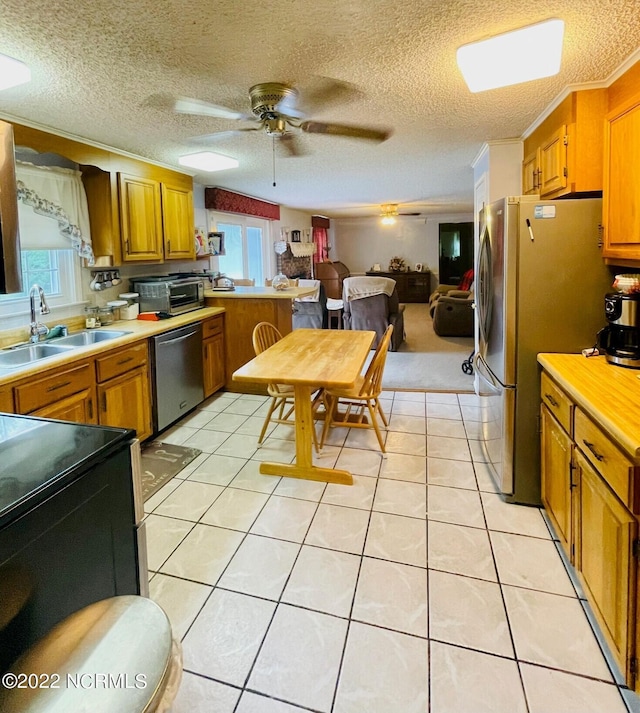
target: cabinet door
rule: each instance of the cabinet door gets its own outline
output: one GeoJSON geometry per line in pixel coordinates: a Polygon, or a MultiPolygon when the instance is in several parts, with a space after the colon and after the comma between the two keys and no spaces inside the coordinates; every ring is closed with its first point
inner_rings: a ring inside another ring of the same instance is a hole
{"type": "Polygon", "coordinates": [[[156,260],[163,260],[162,230],[160,184],[154,180],[141,178],[120,173],[118,174],[123,261],[128,262],[156,260]]]}
{"type": "Polygon", "coordinates": [[[224,340],[222,335],[203,341],[203,363],[204,385],[204,394],[205,398],[224,386],[225,380],[225,367],[224,340]]]}
{"type": "Polygon", "coordinates": [[[635,630],[633,593],[636,581],[635,562],[632,553],[633,542],[637,535],[637,523],[630,513],[615,496],[604,481],[577,449],[575,459],[577,463],[579,511],[576,539],[576,565],[591,604],[618,665],[625,674],[628,684],[632,686],[630,656],[635,630]]]}
{"type": "Polygon", "coordinates": [[[0,387],[0,412],[7,413],[14,413],[13,388],[6,386],[8,387],[0,387]]]}
{"type": "Polygon", "coordinates": [[[570,438],[551,414],[544,404],[541,409],[542,424],[541,445],[541,463],[542,501],[553,524],[560,541],[573,563],[574,559],[572,549],[572,443],[570,438]]]}
{"type": "Polygon", "coordinates": [[[551,137],[540,146],[540,167],[541,171],[539,187],[541,198],[563,190],[567,185],[567,140],[566,125],[562,125],[551,137]]]}
{"type": "Polygon", "coordinates": [[[94,404],[94,392],[93,388],[88,388],[60,400],[55,403],[33,412],[29,415],[79,423],[89,423],[93,424],[97,423],[96,410],[94,404]]]}
{"type": "Polygon", "coordinates": [[[161,187],[162,199],[162,213],[165,259],[195,259],[196,252],[195,247],[195,239],[193,223],[193,198],[192,191],[162,183],[161,187]]]}
{"type": "Polygon", "coordinates": [[[149,437],[152,433],[151,414],[151,401],[148,370],[146,366],[137,368],[118,377],[98,385],[99,421],[100,425],[135,429],[138,439],[142,441],[149,437]]]}
{"type": "Polygon", "coordinates": [[[522,191],[524,195],[535,194],[539,193],[540,169],[540,154],[538,148],[524,159],[523,163],[522,178],[522,191]]]}
{"type": "Polygon", "coordinates": [[[640,260],[640,94],[636,98],[608,116],[605,125],[605,157],[603,203],[604,239],[603,257],[640,260]]]}

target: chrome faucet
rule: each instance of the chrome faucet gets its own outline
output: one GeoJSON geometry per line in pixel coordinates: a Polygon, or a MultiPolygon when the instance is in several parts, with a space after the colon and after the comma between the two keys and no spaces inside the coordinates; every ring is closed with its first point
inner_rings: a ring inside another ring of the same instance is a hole
{"type": "Polygon", "coordinates": [[[41,335],[45,335],[50,331],[45,325],[37,321],[35,301],[38,294],[40,305],[40,315],[50,314],[50,310],[46,302],[45,295],[43,288],[37,284],[33,284],[29,293],[30,305],[30,336],[29,341],[32,343],[38,343],[41,335]]]}

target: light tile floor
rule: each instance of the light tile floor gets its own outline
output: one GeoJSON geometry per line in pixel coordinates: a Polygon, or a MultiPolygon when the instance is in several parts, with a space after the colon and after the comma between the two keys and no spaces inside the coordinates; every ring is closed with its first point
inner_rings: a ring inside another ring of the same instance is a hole
{"type": "Polygon", "coordinates": [[[294,455],[293,428],[273,426],[263,448],[256,446],[267,403],[263,397],[220,393],[161,437],[163,441],[202,448],[200,456],[146,503],[151,595],[166,611],[183,646],[185,672],[173,713],[519,713],[639,713],[639,699],[620,683],[620,674],[608,664],[540,509],[506,504],[496,492],[478,448],[478,410],[474,395],[385,391],[383,407],[390,418],[386,458],[381,458],[373,432],[335,429],[317,462],[347,468],[355,474],[353,487],[262,476],[258,470],[260,460],[291,461],[294,455]]]}

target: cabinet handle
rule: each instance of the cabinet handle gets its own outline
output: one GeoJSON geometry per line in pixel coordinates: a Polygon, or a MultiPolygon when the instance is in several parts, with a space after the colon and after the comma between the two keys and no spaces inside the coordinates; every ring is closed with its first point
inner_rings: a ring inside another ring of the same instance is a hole
{"type": "Polygon", "coordinates": [[[88,403],[88,408],[89,418],[92,419],[93,417],[93,402],[91,398],[89,398],[88,403]]]}
{"type": "Polygon", "coordinates": [[[58,384],[48,387],[46,391],[51,392],[67,386],[71,384],[70,380],[65,382],[62,382],[58,384]]]}
{"type": "Polygon", "coordinates": [[[101,398],[102,403],[101,404],[102,409],[105,413],[107,410],[107,397],[106,392],[103,392],[101,398]]]}
{"type": "Polygon", "coordinates": [[[169,239],[167,242],[167,250],[168,254],[171,254],[171,242],[169,239]]]}
{"type": "Polygon", "coordinates": [[[551,394],[545,393],[544,395],[545,397],[550,403],[553,407],[557,407],[560,405],[559,404],[554,398],[551,394]]]}
{"type": "Polygon", "coordinates": [[[128,357],[127,357],[118,361],[117,364],[117,365],[121,365],[133,360],[133,358],[134,357],[130,356],[128,357]]]}
{"type": "Polygon", "coordinates": [[[595,450],[594,444],[589,442],[584,439],[583,440],[584,444],[598,461],[600,462],[605,460],[605,456],[599,453],[595,450]]]}
{"type": "Polygon", "coordinates": [[[130,253],[129,248],[129,240],[126,240],[125,243],[125,253],[128,255],[130,253]]]}

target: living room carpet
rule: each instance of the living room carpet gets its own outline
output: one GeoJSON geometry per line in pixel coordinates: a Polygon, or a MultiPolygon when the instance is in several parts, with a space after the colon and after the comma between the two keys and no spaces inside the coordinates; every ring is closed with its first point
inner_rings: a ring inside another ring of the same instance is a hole
{"type": "Polygon", "coordinates": [[[201,453],[200,449],[186,447],[158,441],[154,441],[143,446],[141,451],[142,469],[142,492],[144,501],[148,500],[158,489],[177,474],[201,453]]]}
{"type": "Polygon", "coordinates": [[[468,359],[474,348],[474,341],[472,337],[441,337],[435,334],[430,316],[428,304],[407,304],[404,315],[406,339],[397,352],[388,352],[383,379],[383,389],[413,389],[427,391],[442,391],[473,392],[473,375],[465,374],[462,370],[463,361],[468,359]]]}

